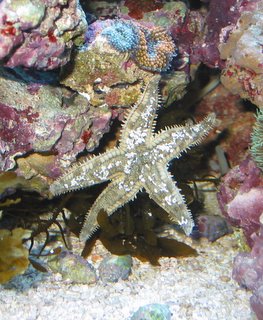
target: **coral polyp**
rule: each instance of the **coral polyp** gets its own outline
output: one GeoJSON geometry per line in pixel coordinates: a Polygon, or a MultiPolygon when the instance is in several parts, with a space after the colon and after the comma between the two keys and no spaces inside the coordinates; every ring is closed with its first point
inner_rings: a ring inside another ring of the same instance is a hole
{"type": "Polygon", "coordinates": [[[135,52],[134,57],[135,61],[144,69],[152,71],[165,71],[169,69],[172,60],[176,55],[176,50],[175,45],[172,39],[168,34],[164,28],[160,27],[156,27],[149,29],[142,27],[140,30],[140,41],[138,50],[135,52]]]}
{"type": "Polygon", "coordinates": [[[126,52],[130,53],[132,59],[143,69],[155,72],[167,71],[170,67],[172,59],[176,56],[176,48],[172,38],[163,27],[157,27],[149,28],[129,20],[122,20],[114,20],[111,25],[104,29],[101,34],[106,37],[108,42],[119,52],[126,52]]]}
{"type": "Polygon", "coordinates": [[[112,25],[108,27],[103,30],[102,35],[106,36],[109,43],[117,50],[121,52],[125,52],[134,50],[138,47],[139,43],[139,31],[133,23],[129,21],[120,20],[116,20],[112,25]]]}

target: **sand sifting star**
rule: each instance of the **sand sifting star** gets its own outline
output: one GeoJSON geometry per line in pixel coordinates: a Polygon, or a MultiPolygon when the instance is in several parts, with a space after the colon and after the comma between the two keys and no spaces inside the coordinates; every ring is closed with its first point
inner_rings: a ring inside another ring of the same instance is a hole
{"type": "Polygon", "coordinates": [[[192,125],[176,126],[154,133],[156,113],[159,106],[158,84],[161,76],[157,75],[151,78],[135,106],[131,109],[127,115],[122,128],[121,140],[118,146],[92,158],[75,165],[53,183],[50,190],[53,195],[58,195],[66,192],[88,187],[108,180],[111,181],[98,197],[87,214],[79,239],[86,242],[98,228],[97,216],[102,209],[109,215],[135,197],[138,192],[144,188],[151,198],[168,213],[171,220],[180,225],[186,234],[190,234],[194,223],[190,212],[187,207],[178,187],[167,169],[168,164],[170,160],[180,157],[181,153],[190,147],[199,143],[215,123],[215,115],[211,114],[199,123],[192,125]]]}

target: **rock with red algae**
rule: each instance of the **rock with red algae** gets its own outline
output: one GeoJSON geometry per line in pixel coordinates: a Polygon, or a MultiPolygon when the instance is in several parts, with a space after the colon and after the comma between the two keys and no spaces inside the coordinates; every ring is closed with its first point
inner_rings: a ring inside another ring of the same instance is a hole
{"type": "Polygon", "coordinates": [[[222,42],[219,47],[221,59],[225,60],[226,65],[223,71],[221,78],[222,83],[234,94],[239,94],[243,99],[248,99],[253,103],[260,107],[263,107],[263,57],[262,50],[263,36],[262,32],[263,26],[263,5],[262,1],[252,1],[255,7],[253,11],[244,11],[235,26],[231,31],[227,28],[222,30],[222,34],[229,34],[227,41],[222,42]]]}
{"type": "Polygon", "coordinates": [[[214,0],[209,1],[209,12],[206,19],[207,32],[205,36],[204,43],[200,49],[201,56],[204,63],[212,67],[222,67],[223,65],[222,60],[221,62],[218,46],[220,42],[221,30],[227,27],[229,28],[232,24],[234,26],[236,22],[240,15],[240,3],[243,1],[236,0],[220,1],[214,0]]]}
{"type": "MultiPolygon", "coordinates": [[[[233,0],[223,1],[211,0],[208,9],[202,8],[202,10],[190,10],[183,1],[175,1],[164,3],[162,7],[158,10],[153,10],[149,12],[144,12],[141,21],[146,23],[150,23],[167,28],[178,47],[180,58],[176,60],[175,67],[183,68],[184,64],[189,67],[189,63],[195,65],[202,62],[213,68],[218,67],[223,68],[225,64],[220,57],[220,53],[218,49],[219,44],[228,36],[222,36],[222,30],[234,28],[239,17],[245,6],[245,1],[233,0]]],[[[120,7],[121,12],[125,13],[124,7],[120,7]]]]}
{"type": "Polygon", "coordinates": [[[163,5],[162,1],[154,0],[142,0],[138,6],[138,0],[125,0],[124,2],[124,6],[128,8],[128,15],[132,18],[139,19],[143,18],[144,14],[147,12],[158,10],[162,8],[164,4],[163,5]]]}
{"type": "Polygon", "coordinates": [[[216,114],[218,120],[220,120],[215,132],[210,133],[208,137],[214,138],[218,132],[225,132],[224,138],[219,141],[221,148],[225,152],[227,159],[232,167],[238,164],[246,158],[249,152],[249,147],[251,139],[252,128],[255,122],[255,118],[254,113],[246,110],[239,96],[232,94],[222,85],[218,85],[214,90],[207,94],[197,106],[196,108],[197,120],[201,119],[206,114],[212,112],[216,114]]]}
{"type": "MultiPolygon", "coordinates": [[[[90,152],[97,146],[102,135],[109,130],[109,125],[112,114],[110,110],[105,106],[99,107],[95,109],[91,106],[86,98],[82,96],[65,89],[49,85],[43,85],[39,84],[32,89],[32,85],[25,82],[5,70],[0,70],[0,132],[1,136],[0,147],[0,155],[1,163],[0,170],[6,170],[13,169],[16,164],[15,158],[25,156],[29,152],[49,152],[55,155],[55,161],[59,168],[68,167],[76,158],[77,154],[86,149],[90,152]]],[[[50,176],[52,172],[56,172],[55,168],[51,168],[50,176]]]]}
{"type": "Polygon", "coordinates": [[[250,299],[251,307],[254,312],[259,320],[263,320],[263,213],[260,218],[260,228],[258,233],[254,233],[252,236],[254,244],[250,253],[240,253],[234,260],[233,273],[233,277],[241,286],[245,288],[253,291],[253,295],[250,299]]]}
{"type": "MultiPolygon", "coordinates": [[[[235,28],[238,20],[243,12],[253,11],[257,10],[260,0],[247,1],[245,0],[231,0],[225,1],[211,0],[209,3],[208,11],[202,10],[175,10],[177,11],[170,10],[173,14],[173,19],[171,19],[168,28],[171,32],[171,34],[179,48],[180,54],[186,57],[188,53],[190,64],[198,64],[201,62],[213,68],[217,67],[221,68],[225,68],[225,59],[220,55],[219,46],[227,41],[231,30],[235,28]]],[[[154,15],[159,16],[163,19],[166,15],[164,6],[161,10],[154,15]]],[[[176,2],[176,6],[180,3],[182,7],[183,5],[181,2],[176,2]]],[[[174,4],[167,4],[167,6],[171,6],[174,4]]]]}
{"type": "Polygon", "coordinates": [[[235,28],[237,22],[242,12],[247,11],[251,11],[256,10],[257,4],[262,0],[254,0],[250,1],[244,0],[230,0],[224,1],[210,0],[209,3],[208,14],[206,15],[203,32],[203,40],[200,40],[200,43],[194,48],[195,54],[193,58],[197,60],[202,62],[211,67],[216,67],[223,68],[225,65],[225,63],[220,56],[219,48],[218,48],[221,43],[225,43],[227,40],[231,30],[235,28]]]}
{"type": "Polygon", "coordinates": [[[202,62],[211,67],[224,67],[224,62],[220,57],[218,47],[222,40],[221,33],[226,27],[234,27],[243,9],[242,2],[246,1],[233,0],[223,1],[211,0],[208,9],[196,10],[189,10],[182,1],[171,2],[166,4],[159,10],[148,14],[144,14],[143,20],[149,20],[148,16],[152,15],[153,19],[151,20],[158,24],[161,23],[165,23],[179,49],[180,54],[183,58],[184,62],[187,62],[187,56],[189,62],[192,64],[198,64],[202,62]]]}
{"type": "Polygon", "coordinates": [[[65,64],[69,61],[71,51],[74,41],[77,45],[84,33],[87,25],[84,13],[79,5],[78,0],[56,0],[52,1],[28,0],[4,0],[0,2],[0,60],[4,60],[4,64],[9,67],[21,66],[45,70],[50,70],[65,64]]]}
{"type": "Polygon", "coordinates": [[[246,158],[249,153],[249,149],[251,140],[251,136],[253,125],[255,122],[255,118],[253,112],[244,112],[242,113],[238,113],[236,117],[233,122],[232,127],[231,124],[228,128],[227,136],[225,140],[220,143],[221,146],[224,151],[231,166],[237,165],[246,158]]]}
{"type": "Polygon", "coordinates": [[[249,245],[253,247],[254,241],[253,234],[258,231],[260,225],[259,218],[263,210],[263,176],[261,171],[251,159],[247,157],[240,165],[233,168],[222,180],[217,197],[218,197],[219,204],[223,214],[224,214],[232,225],[240,227],[244,230],[245,235],[249,245]]]}
{"type": "Polygon", "coordinates": [[[174,61],[174,68],[184,69],[189,72],[189,67],[191,64],[196,65],[202,62],[207,65],[213,68],[225,68],[225,61],[220,56],[219,45],[226,43],[231,30],[235,28],[238,20],[243,12],[251,12],[257,10],[258,3],[262,0],[230,0],[224,1],[212,0],[208,1],[204,0],[204,2],[209,2],[209,6],[203,7],[199,10],[192,10],[187,7],[187,1],[141,1],[139,6],[136,1],[123,0],[118,5],[119,11],[116,15],[125,19],[131,19],[131,17],[148,27],[157,26],[165,27],[172,37],[178,48],[179,55],[174,61]]]}

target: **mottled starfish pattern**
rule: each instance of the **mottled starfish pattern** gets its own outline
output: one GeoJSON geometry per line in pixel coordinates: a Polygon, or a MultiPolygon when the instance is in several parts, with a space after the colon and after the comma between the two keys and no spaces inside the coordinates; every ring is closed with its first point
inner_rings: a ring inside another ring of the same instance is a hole
{"type": "Polygon", "coordinates": [[[151,198],[168,213],[171,221],[178,223],[183,229],[186,234],[190,234],[194,224],[192,218],[178,187],[167,169],[168,161],[179,157],[183,151],[200,142],[214,124],[215,120],[214,114],[207,116],[202,122],[192,125],[176,126],[154,133],[156,113],[159,106],[158,84],[161,76],[157,75],[151,78],[137,103],[127,115],[122,130],[121,140],[118,146],[72,167],[52,184],[50,190],[53,195],[58,195],[65,192],[87,187],[110,180],[109,184],[98,197],[87,214],[80,236],[80,240],[84,241],[90,238],[94,232],[98,228],[97,217],[101,209],[110,215],[118,208],[134,198],[138,192],[144,188],[151,198]]]}

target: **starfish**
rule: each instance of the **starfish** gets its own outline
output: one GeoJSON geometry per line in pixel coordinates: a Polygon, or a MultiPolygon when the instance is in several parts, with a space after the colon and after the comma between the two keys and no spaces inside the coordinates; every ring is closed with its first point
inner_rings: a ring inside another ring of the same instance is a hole
{"type": "Polygon", "coordinates": [[[119,145],[99,155],[95,156],[73,166],[53,183],[50,188],[51,193],[55,195],[87,187],[110,180],[108,185],[97,198],[88,213],[80,234],[80,241],[87,241],[98,228],[97,216],[102,209],[109,215],[134,198],[138,192],[144,188],[151,198],[168,213],[170,220],[180,225],[186,234],[190,234],[194,225],[191,214],[185,203],[184,198],[167,168],[169,161],[180,156],[182,152],[201,141],[215,123],[215,115],[211,114],[199,123],[192,125],[176,126],[154,133],[156,113],[159,106],[159,99],[158,86],[160,79],[160,75],[155,75],[150,79],[137,103],[126,116],[123,124],[121,138],[119,145]]]}

